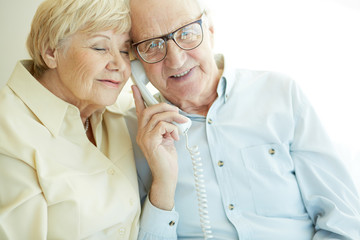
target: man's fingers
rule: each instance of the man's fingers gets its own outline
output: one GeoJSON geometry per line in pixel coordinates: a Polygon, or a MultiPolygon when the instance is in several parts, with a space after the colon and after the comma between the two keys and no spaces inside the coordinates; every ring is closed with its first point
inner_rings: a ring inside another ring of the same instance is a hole
{"type": "Polygon", "coordinates": [[[157,124],[154,129],[154,132],[156,132],[160,135],[162,135],[164,141],[165,140],[166,142],[166,139],[179,140],[179,135],[177,126],[176,126],[173,124],[166,122],[161,122],[157,124]]]}
{"type": "Polygon", "coordinates": [[[172,112],[168,111],[169,112],[160,112],[156,114],[152,115],[147,124],[149,129],[150,130],[156,127],[157,125],[162,123],[163,122],[169,123],[172,124],[172,122],[183,123],[185,123],[187,120],[188,119],[184,116],[183,116],[176,112],[172,112]]]}
{"type": "Polygon", "coordinates": [[[132,88],[133,96],[136,108],[137,115],[139,116],[138,112],[139,113],[141,113],[145,108],[144,100],[143,99],[141,95],[140,91],[136,85],[132,85],[131,88],[132,88]]]}

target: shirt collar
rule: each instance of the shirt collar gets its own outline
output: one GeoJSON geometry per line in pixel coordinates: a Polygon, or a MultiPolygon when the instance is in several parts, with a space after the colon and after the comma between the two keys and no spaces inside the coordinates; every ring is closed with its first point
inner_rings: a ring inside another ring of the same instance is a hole
{"type": "Polygon", "coordinates": [[[223,95],[224,95],[224,101],[226,104],[226,102],[230,96],[230,92],[234,84],[235,79],[235,72],[232,68],[230,64],[227,64],[229,63],[225,61],[225,56],[221,54],[217,54],[214,56],[217,65],[219,69],[222,69],[223,71],[218,84],[217,91],[219,97],[223,95]]]}
{"type": "MultiPolygon", "coordinates": [[[[57,97],[41,84],[32,76],[31,71],[33,64],[33,60],[23,60],[18,62],[7,84],[19,97],[50,132],[55,136],[59,134],[62,124],[67,116],[74,120],[79,120],[79,126],[83,127],[82,125],[78,108],[57,97]]],[[[106,110],[113,113],[122,114],[125,110],[120,103],[120,101],[116,101],[122,106],[112,106],[96,111],[91,117],[93,126],[97,126],[102,120],[102,116],[106,110]]],[[[124,102],[124,97],[120,98],[121,102],[124,102]]],[[[131,103],[125,103],[128,105],[131,103]]]]}
{"type": "MultiPolygon", "coordinates": [[[[53,94],[36,80],[31,74],[30,72],[33,64],[33,60],[23,60],[18,62],[7,84],[19,97],[38,118],[49,130],[53,135],[58,135],[60,128],[70,104],[67,103],[53,94]]],[[[77,109],[72,109],[73,113],[77,109]]],[[[74,106],[71,107],[75,108],[74,106]]]]}

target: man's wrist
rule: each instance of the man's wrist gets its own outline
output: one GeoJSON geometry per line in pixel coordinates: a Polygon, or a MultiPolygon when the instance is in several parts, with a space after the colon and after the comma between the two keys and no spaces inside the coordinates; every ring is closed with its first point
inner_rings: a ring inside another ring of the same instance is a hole
{"type": "Polygon", "coordinates": [[[150,191],[149,195],[149,199],[152,205],[160,209],[170,211],[173,209],[174,205],[174,198],[175,194],[176,184],[163,183],[159,183],[155,181],[153,181],[150,191]]]}

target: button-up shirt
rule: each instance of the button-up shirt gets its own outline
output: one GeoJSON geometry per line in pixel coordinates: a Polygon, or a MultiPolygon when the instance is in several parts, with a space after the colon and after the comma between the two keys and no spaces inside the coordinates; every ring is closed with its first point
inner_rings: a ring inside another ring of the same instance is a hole
{"type": "MultiPolygon", "coordinates": [[[[233,68],[220,60],[217,65],[224,70],[217,89],[218,96],[205,116],[183,113],[193,121],[188,133],[190,147],[197,144],[203,165],[203,171],[208,203],[208,214],[214,239],[288,240],[331,239],[360,239],[360,212],[359,199],[352,180],[343,163],[338,156],[314,110],[295,82],[282,74],[264,71],[252,71],[233,68]]],[[[143,204],[139,239],[203,239],[200,222],[191,157],[185,146],[185,138],[181,137],[179,141],[175,143],[178,154],[179,171],[175,197],[175,208],[171,211],[165,211],[155,208],[146,197],[151,185],[151,176],[149,168],[140,150],[136,148],[135,155],[143,204]]],[[[135,145],[136,123],[130,126],[132,139],[135,145]]],[[[160,100],[167,101],[160,95],[160,100]]]]}
{"type": "Polygon", "coordinates": [[[120,106],[115,105],[93,114],[90,121],[97,147],[93,145],[86,136],[78,108],[59,99],[34,79],[26,68],[30,68],[31,62],[18,63],[8,83],[0,92],[0,239],[22,240],[27,239],[67,239],[71,240],[78,239],[136,239],[138,232],[138,218],[140,214],[140,205],[135,165],[132,146],[120,106]]]}

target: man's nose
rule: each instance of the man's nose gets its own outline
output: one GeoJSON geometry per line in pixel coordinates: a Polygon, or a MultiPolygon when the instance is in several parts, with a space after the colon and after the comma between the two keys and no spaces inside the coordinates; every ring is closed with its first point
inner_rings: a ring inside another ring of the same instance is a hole
{"type": "Polygon", "coordinates": [[[166,65],[171,68],[180,68],[184,63],[186,59],[186,51],[182,49],[175,43],[173,39],[172,39],[167,42],[167,54],[164,60],[166,65]]]}

